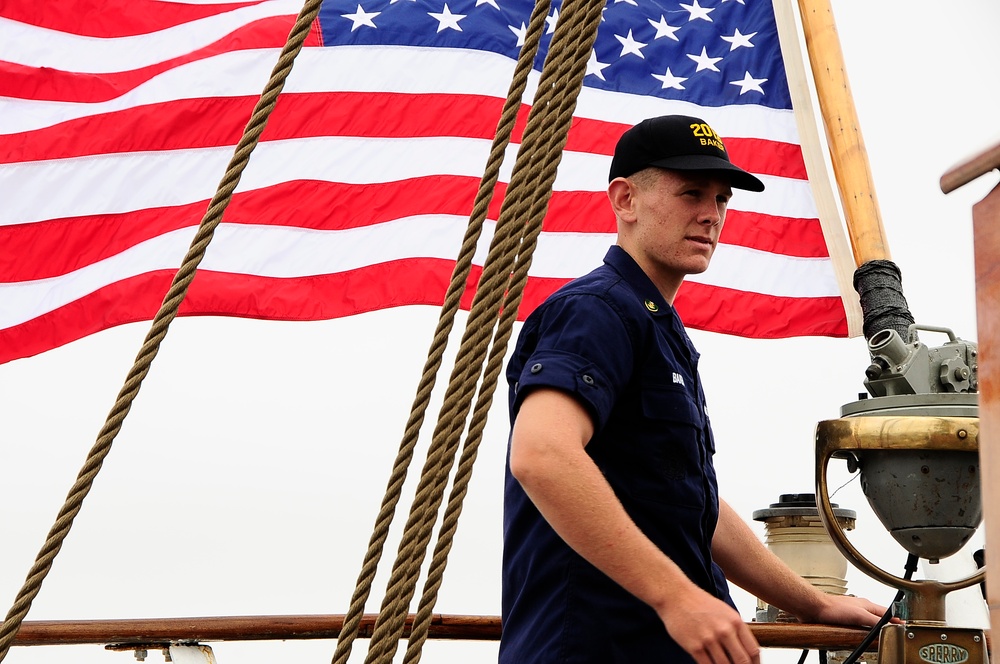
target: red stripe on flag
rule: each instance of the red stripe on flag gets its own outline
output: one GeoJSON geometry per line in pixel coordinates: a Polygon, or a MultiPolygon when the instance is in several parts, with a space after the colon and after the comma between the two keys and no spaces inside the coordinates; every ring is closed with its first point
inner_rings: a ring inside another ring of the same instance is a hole
{"type": "MultiPolygon", "coordinates": [[[[281,320],[322,320],[357,314],[383,308],[420,304],[441,306],[453,268],[453,260],[414,259],[374,265],[344,273],[305,278],[283,279],[202,271],[198,272],[178,315],[224,315],[281,320]]],[[[23,323],[0,331],[0,363],[37,354],[111,327],[133,322],[148,321],[156,314],[175,272],[162,270],[119,281],[80,298],[64,306],[23,323]]]]}
{"type": "MultiPolygon", "coordinates": [[[[0,163],[77,157],[87,155],[236,145],[257,97],[231,97],[178,100],[77,119],[42,129],[0,136],[0,163]]],[[[496,98],[470,95],[339,92],[335,93],[287,93],[281,96],[261,140],[275,140],[336,135],[393,138],[449,136],[492,140],[504,101],[496,98]]],[[[807,179],[799,147],[779,142],[739,138],[726,140],[734,162],[755,173],[799,179],[807,179]]],[[[575,123],[565,149],[611,156],[623,126],[589,120],[575,123]]],[[[513,137],[514,143],[521,140],[519,131],[513,137]]]]}
{"type": "MultiPolygon", "coordinates": [[[[471,213],[478,180],[474,178],[432,176],[400,182],[359,185],[310,181],[294,181],[259,190],[235,194],[224,218],[224,222],[275,225],[322,230],[339,230],[367,226],[409,216],[429,213],[467,215],[471,213]],[[293,200],[300,204],[292,206],[287,203],[293,200]]],[[[90,216],[0,227],[0,282],[19,282],[55,277],[111,257],[137,244],[176,229],[197,226],[209,206],[206,200],[182,206],[149,209],[123,214],[90,216]]]]}
{"type": "MultiPolygon", "coordinates": [[[[690,282],[684,282],[674,303],[685,325],[693,328],[753,338],[784,338],[794,336],[847,336],[847,325],[842,300],[838,297],[812,298],[791,298],[744,292],[690,282]],[[742,307],[736,311],[731,305],[736,296],[742,307]],[[792,322],[808,320],[806,325],[792,322]]],[[[526,285],[518,317],[520,321],[527,317],[524,312],[532,311],[569,280],[531,277],[526,285]]],[[[467,291],[462,305],[467,309],[471,304],[471,296],[467,291]]],[[[479,270],[472,275],[478,279],[479,270]]]]}
{"type": "MultiPolygon", "coordinates": [[[[357,185],[311,181],[294,181],[255,191],[236,193],[225,215],[225,223],[275,225],[333,231],[367,226],[416,215],[439,214],[469,217],[479,181],[473,177],[431,176],[398,182],[357,185]]],[[[197,226],[209,205],[207,200],[180,206],[149,209],[120,214],[98,215],[0,227],[0,282],[20,282],[55,277],[113,256],[137,244],[177,229],[197,226]]],[[[818,220],[789,219],[739,211],[730,211],[721,241],[763,251],[808,258],[827,257],[826,247],[818,220]]],[[[602,192],[554,192],[543,228],[545,232],[615,233],[615,222],[602,192]]],[[[491,205],[490,219],[497,219],[505,188],[500,185],[491,205]]]]}
{"type": "MultiPolygon", "coordinates": [[[[72,120],[42,129],[0,136],[0,164],[103,154],[234,146],[239,140],[258,97],[232,97],[177,100],[72,120]]],[[[448,136],[492,140],[504,100],[484,96],[341,92],[321,94],[286,93],[281,96],[262,136],[261,141],[328,136],[352,136],[396,138],[448,136]]]]}
{"type": "Polygon", "coordinates": [[[818,219],[791,218],[737,210],[729,210],[720,239],[722,243],[750,248],[771,253],[808,258],[827,258],[829,254],[821,224],[818,219]]]}
{"type": "Polygon", "coordinates": [[[795,336],[828,336],[845,337],[849,333],[842,298],[836,297],[789,298],[737,291],[688,281],[683,283],[674,304],[685,325],[693,328],[753,338],[785,338],[795,336]],[[733,302],[740,302],[739,308],[733,307],[733,302]]]}
{"type": "MultiPolygon", "coordinates": [[[[279,49],[285,45],[288,33],[294,22],[294,17],[282,16],[258,20],[236,30],[220,40],[181,56],[129,71],[106,73],[85,73],[69,72],[51,68],[36,68],[0,61],[0,88],[4,95],[16,98],[83,103],[98,103],[118,98],[163,73],[185,64],[236,50],[263,49],[279,49]]],[[[316,45],[318,28],[310,33],[310,45],[316,45]]]]}
{"type": "Polygon", "coordinates": [[[171,3],[147,0],[61,0],[42,5],[28,2],[0,2],[0,17],[27,24],[60,32],[100,38],[112,38],[148,34],[200,19],[225,13],[237,9],[261,4],[262,0],[240,3],[200,4],[171,3]]]}
{"type": "MultiPolygon", "coordinates": [[[[744,169],[755,173],[806,180],[807,174],[800,146],[792,144],[753,138],[723,137],[727,151],[732,162],[744,169]]],[[[612,155],[619,137],[630,126],[584,118],[573,118],[567,142],[566,149],[577,151],[608,155],[612,155]]]]}
{"type": "MultiPolygon", "coordinates": [[[[225,315],[288,321],[324,320],[392,307],[420,304],[440,306],[451,277],[453,261],[433,259],[413,259],[379,264],[348,272],[304,278],[283,279],[202,271],[198,273],[178,315],[225,315]]],[[[726,289],[688,282],[683,285],[675,304],[686,326],[748,337],[776,338],[799,335],[845,336],[847,332],[841,298],[787,298],[739,292],[740,305],[754,314],[733,310],[730,298],[737,294],[726,289]],[[809,321],[790,327],[789,321],[809,321]]],[[[0,363],[37,354],[111,327],[153,318],[172,279],[173,271],[156,271],[118,282],[27,322],[0,331],[0,363]]],[[[529,278],[519,312],[520,320],[569,279],[529,278]]],[[[471,304],[471,290],[467,289],[462,301],[465,309],[471,304]]],[[[477,281],[482,271],[477,266],[470,278],[477,281]]]]}

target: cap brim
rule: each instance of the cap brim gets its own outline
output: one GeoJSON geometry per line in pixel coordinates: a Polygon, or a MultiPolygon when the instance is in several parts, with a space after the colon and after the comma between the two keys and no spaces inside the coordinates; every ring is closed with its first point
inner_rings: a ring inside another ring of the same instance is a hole
{"type": "Polygon", "coordinates": [[[724,159],[708,155],[685,155],[660,159],[648,165],[676,170],[723,171],[730,177],[731,185],[735,188],[757,192],[762,192],[765,188],[764,183],[752,174],[736,166],[724,159]]]}

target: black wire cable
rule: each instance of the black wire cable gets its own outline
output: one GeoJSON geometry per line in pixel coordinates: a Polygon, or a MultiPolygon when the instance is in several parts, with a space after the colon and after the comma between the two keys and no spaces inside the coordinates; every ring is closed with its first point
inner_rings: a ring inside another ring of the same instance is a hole
{"type": "MultiPolygon", "coordinates": [[[[892,602],[883,616],[878,622],[870,631],[855,650],[844,660],[843,664],[854,664],[864,653],[879,633],[882,628],[890,621],[894,613],[894,605],[904,598],[904,590],[898,590],[892,602]]],[[[912,554],[908,554],[905,569],[904,579],[909,580],[915,571],[917,566],[918,556],[912,554]]]]}

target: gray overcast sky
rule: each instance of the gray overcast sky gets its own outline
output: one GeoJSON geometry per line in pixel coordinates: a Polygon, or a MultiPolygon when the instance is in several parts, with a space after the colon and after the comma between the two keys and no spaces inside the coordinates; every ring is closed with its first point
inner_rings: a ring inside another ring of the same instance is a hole
{"type": "MultiPolygon", "coordinates": [[[[433,308],[413,307],[327,322],[304,324],[203,318],[176,321],[107,462],[34,606],[28,620],[345,612],[438,314],[433,308]]],[[[1000,93],[994,72],[1000,59],[1000,5],[995,0],[856,2],[837,0],[833,4],[893,257],[903,270],[905,293],[918,323],[952,327],[961,338],[976,338],[970,208],[998,181],[995,172],[946,197],[938,189],[938,177],[953,164],[1000,141],[1000,93]]],[[[816,421],[838,417],[840,405],[856,398],[868,362],[863,340],[807,339],[752,341],[694,332],[719,443],[717,462],[724,495],[745,518],[783,493],[812,491],[812,436],[816,421]]],[[[0,599],[9,607],[94,439],[148,328],[146,323],[116,328],[39,356],[0,366],[0,599]]],[[[437,612],[495,614],[499,611],[500,496],[506,429],[502,394],[489,427],[437,612]]],[[[860,512],[855,541],[873,561],[899,574],[906,554],[883,532],[854,483],[837,494],[835,501],[860,512]]],[[[329,661],[333,642],[215,644],[219,662],[329,661]]],[[[95,663],[132,661],[132,656],[91,647],[14,649],[6,661],[18,664],[60,662],[95,663]]],[[[496,644],[429,643],[424,662],[491,661],[496,644]]],[[[893,593],[852,570],[847,574],[851,591],[886,603],[893,593]]],[[[753,618],[754,599],[737,595],[743,616],[753,618]]],[[[764,662],[794,661],[798,654],[767,652],[764,662]]],[[[965,562],[958,556],[946,572],[954,574],[965,562]]],[[[391,541],[383,567],[390,566],[396,540],[391,541]]],[[[378,597],[384,589],[384,571],[374,589],[378,597]]]]}

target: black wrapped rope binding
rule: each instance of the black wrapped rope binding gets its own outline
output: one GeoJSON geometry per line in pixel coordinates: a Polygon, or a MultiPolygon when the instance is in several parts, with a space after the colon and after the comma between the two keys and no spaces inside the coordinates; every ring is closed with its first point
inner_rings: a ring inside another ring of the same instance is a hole
{"type": "Polygon", "coordinates": [[[865,338],[870,339],[875,334],[886,329],[894,329],[905,342],[909,342],[908,333],[909,326],[915,322],[903,294],[900,269],[890,260],[872,260],[857,268],[854,277],[854,286],[860,297],[860,304],[863,314],[863,327],[865,338]]]}

